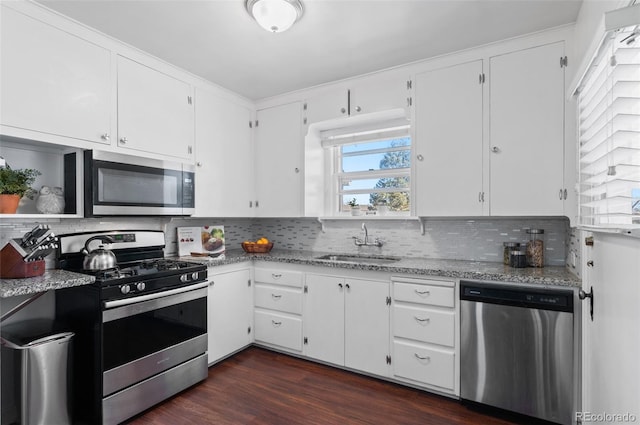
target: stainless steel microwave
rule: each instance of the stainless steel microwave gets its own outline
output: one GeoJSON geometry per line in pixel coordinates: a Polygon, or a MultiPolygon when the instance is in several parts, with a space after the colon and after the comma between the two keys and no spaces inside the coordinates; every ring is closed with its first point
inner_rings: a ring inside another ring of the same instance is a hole
{"type": "Polygon", "coordinates": [[[84,195],[85,217],[102,216],[121,216],[125,215],[150,216],[160,215],[169,216],[186,216],[194,213],[195,167],[191,165],[132,156],[117,153],[89,150],[84,152],[84,195]]]}

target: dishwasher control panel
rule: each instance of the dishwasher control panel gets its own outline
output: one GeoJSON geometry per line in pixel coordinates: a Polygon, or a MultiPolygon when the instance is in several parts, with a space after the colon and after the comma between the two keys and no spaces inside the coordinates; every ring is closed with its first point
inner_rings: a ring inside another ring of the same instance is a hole
{"type": "Polygon", "coordinates": [[[527,287],[521,288],[506,285],[461,281],[461,287],[460,299],[465,300],[495,304],[511,305],[529,308],[536,308],[546,310],[573,312],[573,291],[560,289],[549,289],[543,288],[539,289],[527,287]]]}

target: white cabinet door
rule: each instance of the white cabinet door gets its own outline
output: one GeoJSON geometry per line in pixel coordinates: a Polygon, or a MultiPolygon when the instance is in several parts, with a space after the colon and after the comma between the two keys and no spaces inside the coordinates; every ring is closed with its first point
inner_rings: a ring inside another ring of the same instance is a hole
{"type": "Polygon", "coordinates": [[[389,282],[375,281],[345,278],[345,319],[344,344],[345,352],[344,356],[345,366],[362,371],[382,376],[389,376],[389,366],[387,361],[390,351],[389,347],[390,311],[388,303],[389,291],[389,282]]]}
{"type": "Polygon", "coordinates": [[[402,78],[398,76],[376,76],[360,81],[354,82],[350,89],[350,115],[352,116],[399,108],[404,108],[408,107],[408,100],[410,93],[408,86],[408,78],[402,78]]]}
{"type": "Polygon", "coordinates": [[[346,87],[328,90],[308,99],[307,98],[304,114],[307,119],[307,124],[311,124],[331,119],[348,116],[348,96],[346,87]]]}
{"type": "Polygon", "coordinates": [[[416,212],[418,216],[476,216],[483,215],[483,135],[483,96],[482,80],[483,64],[480,60],[418,74],[415,83],[415,149],[416,155],[413,159],[416,174],[415,193],[416,212]]]}
{"type": "MultiPolygon", "coordinates": [[[[26,16],[7,7],[2,7],[1,35],[0,39],[1,89],[0,123],[5,126],[43,133],[42,138],[34,135],[26,136],[47,141],[46,135],[62,136],[83,141],[108,144],[111,130],[111,84],[110,51],[49,25],[26,16]]],[[[79,142],[77,146],[90,148],[93,146],[79,142]]]]}
{"type": "Polygon", "coordinates": [[[345,335],[344,328],[345,320],[344,297],[344,279],[340,277],[307,274],[306,278],[307,292],[304,299],[304,335],[307,342],[305,346],[305,354],[309,357],[339,365],[344,365],[345,355],[345,335]]]}
{"type": "MultiPolygon", "coordinates": [[[[582,268],[583,274],[582,287],[584,291],[593,293],[593,300],[586,298],[575,309],[582,307],[582,353],[583,357],[582,370],[582,412],[600,413],[624,414],[635,419],[611,419],[610,422],[619,424],[636,422],[640,416],[640,362],[640,340],[639,336],[640,316],[640,286],[637,281],[640,274],[640,240],[627,236],[594,232],[594,245],[582,247],[582,268]],[[590,301],[593,301],[593,319],[590,315],[590,301]],[[589,261],[593,262],[593,266],[586,266],[589,261]]],[[[583,423],[594,422],[587,419],[583,416],[583,423]]],[[[581,232],[581,237],[590,236],[586,232],[581,232]]]]}
{"type": "Polygon", "coordinates": [[[250,122],[253,113],[248,107],[223,98],[203,89],[196,89],[195,104],[196,175],[195,216],[204,217],[247,217],[253,215],[253,211],[250,207],[250,201],[254,199],[254,185],[250,122]]]}
{"type": "Polygon", "coordinates": [[[124,57],[118,55],[118,146],[127,150],[150,153],[187,160],[193,160],[194,130],[194,109],[192,103],[190,85],[182,81],[124,57]]]}
{"type": "Polygon", "coordinates": [[[256,130],[256,139],[254,153],[255,164],[253,169],[255,173],[257,209],[256,214],[261,217],[298,217],[302,215],[303,155],[304,138],[302,134],[302,107],[300,101],[257,111],[258,126],[256,130]]]}
{"type": "Polygon", "coordinates": [[[560,195],[563,187],[564,115],[564,68],[560,66],[560,60],[564,55],[564,42],[559,42],[490,58],[490,178],[491,194],[490,207],[491,215],[498,216],[522,215],[533,216],[563,215],[563,202],[560,195]]]}
{"type": "Polygon", "coordinates": [[[251,335],[250,330],[251,326],[253,301],[252,296],[252,289],[250,285],[250,269],[244,269],[223,273],[215,273],[215,268],[209,268],[209,277],[210,283],[208,297],[208,362],[211,363],[221,359],[251,343],[251,335]]]}

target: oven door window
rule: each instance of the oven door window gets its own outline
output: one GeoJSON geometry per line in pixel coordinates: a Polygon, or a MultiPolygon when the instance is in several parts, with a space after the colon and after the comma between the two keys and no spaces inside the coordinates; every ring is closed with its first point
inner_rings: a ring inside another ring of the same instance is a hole
{"type": "Polygon", "coordinates": [[[168,207],[181,207],[183,200],[182,188],[183,182],[183,176],[181,171],[99,161],[94,161],[94,182],[97,190],[94,190],[94,204],[101,205],[159,206],[168,207]]]}
{"type": "Polygon", "coordinates": [[[207,330],[207,308],[206,297],[203,297],[127,316],[103,323],[103,370],[106,371],[199,336],[206,334],[207,330]]]}

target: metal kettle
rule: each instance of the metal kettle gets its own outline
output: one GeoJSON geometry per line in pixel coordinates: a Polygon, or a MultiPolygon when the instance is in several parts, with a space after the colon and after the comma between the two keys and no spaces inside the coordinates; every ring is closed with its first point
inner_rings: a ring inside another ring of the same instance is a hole
{"type": "Polygon", "coordinates": [[[97,271],[111,269],[116,267],[117,261],[115,254],[111,251],[104,248],[104,245],[99,245],[96,249],[89,251],[89,243],[94,240],[100,240],[105,243],[114,243],[114,240],[110,236],[104,235],[99,235],[90,238],[86,241],[82,252],[85,256],[83,262],[83,269],[90,271],[97,271]]]}

